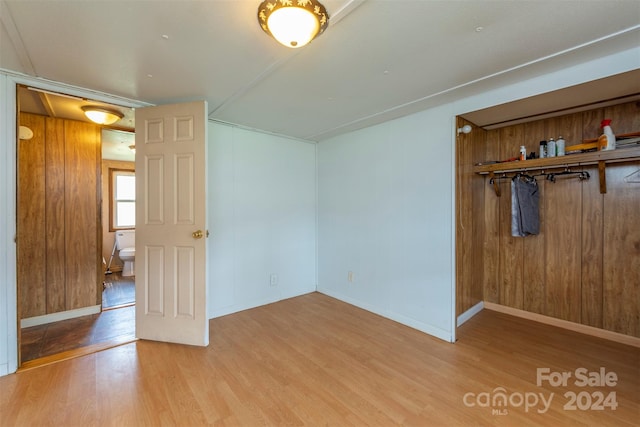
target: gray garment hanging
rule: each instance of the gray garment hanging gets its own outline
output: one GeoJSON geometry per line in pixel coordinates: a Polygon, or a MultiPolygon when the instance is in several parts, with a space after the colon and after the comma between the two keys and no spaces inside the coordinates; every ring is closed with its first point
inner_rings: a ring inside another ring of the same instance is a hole
{"type": "Polygon", "coordinates": [[[539,234],[540,225],[539,218],[539,195],[537,181],[532,177],[526,175],[518,174],[512,179],[511,188],[511,196],[512,218],[511,226],[512,230],[512,236],[517,237],[524,237],[528,235],[535,235],[539,234]]]}

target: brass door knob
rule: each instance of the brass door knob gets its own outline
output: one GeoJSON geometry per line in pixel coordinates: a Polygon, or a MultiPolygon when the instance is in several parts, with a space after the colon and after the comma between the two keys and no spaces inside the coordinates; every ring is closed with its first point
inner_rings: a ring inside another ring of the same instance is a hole
{"type": "Polygon", "coordinates": [[[192,237],[195,239],[199,239],[203,237],[204,235],[202,230],[198,230],[192,233],[192,237]]]}

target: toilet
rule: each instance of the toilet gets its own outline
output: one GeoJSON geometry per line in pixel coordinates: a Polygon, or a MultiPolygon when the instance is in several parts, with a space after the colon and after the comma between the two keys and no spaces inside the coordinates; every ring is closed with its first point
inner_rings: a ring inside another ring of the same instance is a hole
{"type": "Polygon", "coordinates": [[[119,252],[118,256],[124,263],[122,273],[122,277],[135,276],[135,230],[123,230],[116,232],[116,245],[119,252]]]}

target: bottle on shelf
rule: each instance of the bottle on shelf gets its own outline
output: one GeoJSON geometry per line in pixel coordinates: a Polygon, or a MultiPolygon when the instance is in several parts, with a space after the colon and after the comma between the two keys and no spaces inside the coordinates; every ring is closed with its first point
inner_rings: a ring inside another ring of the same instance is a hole
{"type": "Polygon", "coordinates": [[[547,157],[556,157],[556,143],[554,139],[555,138],[550,138],[547,144],[547,157]]]}
{"type": "Polygon", "coordinates": [[[565,141],[562,136],[561,137],[560,135],[556,141],[556,150],[557,156],[564,156],[565,154],[565,141]]]}
{"type": "Polygon", "coordinates": [[[546,140],[542,140],[539,144],[539,158],[543,158],[547,157],[547,142],[546,140]]]}
{"type": "Polygon", "coordinates": [[[520,147],[520,154],[519,158],[521,162],[522,161],[526,160],[527,154],[526,148],[524,145],[520,147]]]}
{"type": "Polygon", "coordinates": [[[601,126],[603,129],[603,134],[599,137],[597,145],[599,150],[612,150],[616,148],[616,138],[610,126],[611,122],[611,119],[605,119],[601,122],[601,126]]]}

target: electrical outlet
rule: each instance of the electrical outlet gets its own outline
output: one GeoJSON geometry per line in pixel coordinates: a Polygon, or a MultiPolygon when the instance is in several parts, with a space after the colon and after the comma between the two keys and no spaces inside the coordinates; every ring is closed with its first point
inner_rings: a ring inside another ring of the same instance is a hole
{"type": "Polygon", "coordinates": [[[354,274],[352,271],[349,271],[347,277],[348,282],[353,283],[355,279],[354,274]]]}
{"type": "Polygon", "coordinates": [[[278,275],[273,273],[270,276],[270,286],[277,286],[278,282],[278,275]]]}

